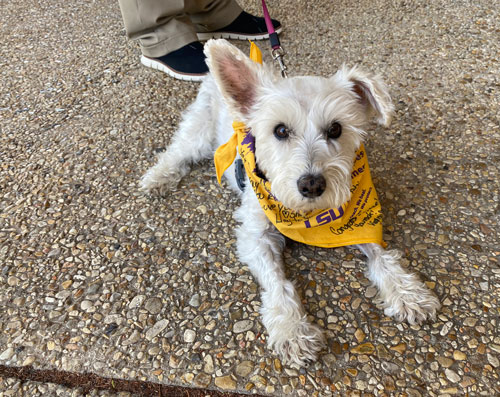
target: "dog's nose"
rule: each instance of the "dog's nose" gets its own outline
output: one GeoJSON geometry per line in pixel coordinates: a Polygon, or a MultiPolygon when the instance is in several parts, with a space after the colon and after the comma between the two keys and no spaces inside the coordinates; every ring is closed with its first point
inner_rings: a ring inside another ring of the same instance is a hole
{"type": "Polygon", "coordinates": [[[302,175],[297,182],[298,189],[302,196],[309,198],[313,198],[318,197],[322,195],[326,188],[326,181],[322,174],[316,175],[309,174],[307,175],[302,175]]]}

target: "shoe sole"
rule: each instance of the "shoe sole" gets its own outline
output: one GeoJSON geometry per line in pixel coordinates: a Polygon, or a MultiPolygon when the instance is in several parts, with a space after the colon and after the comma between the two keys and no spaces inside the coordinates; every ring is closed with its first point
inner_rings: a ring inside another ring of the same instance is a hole
{"type": "Polygon", "coordinates": [[[206,74],[201,75],[199,74],[188,74],[179,72],[174,70],[170,68],[164,64],[153,59],[149,58],[145,56],[141,56],[141,63],[145,66],[157,70],[161,71],[172,77],[180,80],[189,81],[200,82],[205,78],[206,74]]]}
{"type": "MultiPolygon", "coordinates": [[[[246,40],[263,40],[269,38],[269,34],[265,33],[254,35],[248,35],[240,33],[226,32],[209,32],[205,33],[197,33],[197,36],[200,41],[205,41],[211,39],[221,39],[221,38],[225,39],[246,40]]],[[[282,32],[282,27],[279,27],[276,31],[278,34],[282,32]]]]}

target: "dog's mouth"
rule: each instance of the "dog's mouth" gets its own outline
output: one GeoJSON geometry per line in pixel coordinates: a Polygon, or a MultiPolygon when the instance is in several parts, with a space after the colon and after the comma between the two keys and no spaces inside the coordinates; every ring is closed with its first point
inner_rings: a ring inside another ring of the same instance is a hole
{"type": "Polygon", "coordinates": [[[339,172],[338,178],[331,178],[331,174],[328,178],[307,178],[300,180],[289,181],[288,186],[288,190],[286,187],[280,188],[281,183],[275,184],[271,183],[273,193],[284,206],[297,212],[304,213],[329,208],[337,208],[349,201],[351,196],[351,189],[350,178],[346,178],[343,174],[343,172],[339,172]],[[294,194],[290,194],[291,191],[295,191],[294,194]]]}
{"type": "Polygon", "coordinates": [[[320,197],[315,198],[303,198],[299,203],[294,205],[295,211],[303,213],[329,208],[338,208],[348,200],[338,201],[334,201],[326,200],[320,197]]]}
{"type": "Polygon", "coordinates": [[[350,198],[351,178],[346,166],[340,162],[336,162],[335,166],[331,166],[318,172],[313,172],[307,171],[299,177],[294,178],[284,173],[280,173],[274,178],[269,178],[256,161],[254,171],[254,175],[271,185],[271,194],[275,200],[280,202],[283,206],[293,211],[304,214],[313,211],[329,208],[337,208],[346,203],[350,198]]]}

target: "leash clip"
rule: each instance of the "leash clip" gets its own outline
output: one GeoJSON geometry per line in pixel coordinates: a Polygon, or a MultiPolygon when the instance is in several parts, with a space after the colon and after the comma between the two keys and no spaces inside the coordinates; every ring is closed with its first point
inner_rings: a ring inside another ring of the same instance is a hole
{"type": "Polygon", "coordinates": [[[287,78],[287,68],[284,62],[283,58],[285,53],[280,44],[278,35],[275,31],[266,5],[265,0],[262,0],[262,7],[265,21],[268,32],[269,37],[269,41],[272,49],[272,56],[274,60],[278,62],[281,71],[281,75],[283,78],[287,78]]]}
{"type": "Polygon", "coordinates": [[[272,51],[272,56],[274,60],[278,62],[281,71],[281,75],[283,78],[287,78],[287,68],[284,62],[283,58],[286,53],[285,52],[280,45],[279,47],[273,48],[272,51]]]}

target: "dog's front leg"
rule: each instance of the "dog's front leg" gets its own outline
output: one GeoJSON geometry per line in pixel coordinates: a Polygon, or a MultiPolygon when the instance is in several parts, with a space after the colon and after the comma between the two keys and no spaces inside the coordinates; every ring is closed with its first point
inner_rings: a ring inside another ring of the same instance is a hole
{"type": "Polygon", "coordinates": [[[397,251],[385,251],[382,247],[377,244],[365,244],[356,246],[368,257],[368,269],[366,274],[372,283],[378,287],[379,291],[379,297],[383,304],[385,314],[393,317],[399,321],[407,320],[410,324],[419,323],[429,318],[435,318],[436,312],[440,307],[440,302],[432,292],[419,279],[416,274],[407,272],[399,263],[400,255],[397,251]]]}
{"type": "Polygon", "coordinates": [[[242,205],[236,213],[236,219],[242,223],[237,232],[239,257],[241,261],[248,265],[250,270],[262,288],[261,298],[262,302],[261,314],[268,333],[268,346],[276,351],[286,363],[295,363],[302,366],[316,359],[318,352],[324,344],[323,334],[320,328],[310,323],[296,291],[292,283],[286,279],[283,267],[282,252],[285,243],[284,238],[271,224],[262,210],[253,192],[246,191],[242,198],[242,205]]]}
{"type": "Polygon", "coordinates": [[[150,168],[142,177],[140,183],[140,189],[147,192],[156,189],[165,192],[176,187],[180,180],[189,172],[191,165],[202,159],[212,157],[216,138],[216,124],[214,120],[214,112],[220,113],[220,109],[214,105],[213,94],[216,89],[212,80],[208,78],[201,87],[195,102],[190,105],[183,114],[179,128],[174,135],[171,143],[164,152],[159,154],[157,164],[150,168]]]}

